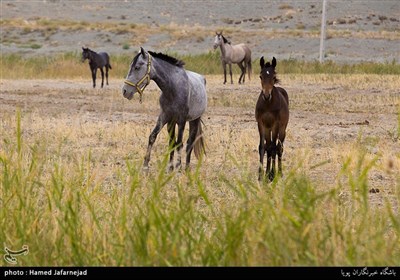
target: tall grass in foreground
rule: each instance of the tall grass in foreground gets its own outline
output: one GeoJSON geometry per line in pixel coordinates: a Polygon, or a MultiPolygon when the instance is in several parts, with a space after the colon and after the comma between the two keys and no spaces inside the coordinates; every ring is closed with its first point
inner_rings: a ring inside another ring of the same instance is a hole
{"type": "Polygon", "coordinates": [[[56,151],[49,150],[45,140],[27,144],[24,140],[24,129],[21,125],[21,116],[17,113],[15,130],[6,129],[1,123],[0,176],[0,238],[3,247],[19,249],[24,245],[29,245],[29,254],[18,259],[19,265],[36,266],[74,265],[79,266],[243,266],[346,266],[398,266],[400,258],[400,215],[393,209],[398,209],[400,198],[399,177],[392,200],[386,199],[383,207],[371,207],[368,198],[368,172],[378,164],[379,156],[369,157],[360,140],[355,146],[353,157],[344,158],[336,187],[321,193],[302,171],[301,166],[288,171],[285,177],[270,184],[260,184],[254,175],[243,169],[238,176],[228,178],[223,171],[212,174],[204,173],[200,164],[188,173],[166,173],[168,155],[147,175],[140,170],[141,163],[126,158],[125,164],[115,167],[113,181],[99,180],[90,151],[84,156],[63,153],[63,141],[59,143],[56,151]]]}
{"type": "MultiPolygon", "coordinates": [[[[77,78],[90,76],[90,72],[87,62],[81,63],[81,54],[76,51],[52,56],[44,56],[26,57],[16,54],[1,55],[1,61],[0,68],[1,78],[10,79],[44,79],[67,78],[77,78]]],[[[328,61],[322,64],[317,61],[303,61],[291,59],[279,60],[279,74],[317,74],[321,73],[332,74],[381,74],[400,75],[400,65],[394,61],[385,63],[380,63],[366,62],[355,64],[340,64],[332,61],[328,61]]],[[[197,55],[181,55],[174,53],[169,54],[184,61],[187,69],[207,75],[222,74],[222,69],[219,52],[215,51],[197,55]]],[[[135,51],[129,54],[123,55],[111,55],[111,60],[112,69],[109,77],[124,78],[129,70],[129,65],[135,55],[135,51]]],[[[253,75],[259,67],[259,59],[253,60],[253,75]]],[[[235,66],[231,68],[235,74],[239,74],[239,68],[235,66]]],[[[98,79],[101,73],[98,70],[98,79]]]]}

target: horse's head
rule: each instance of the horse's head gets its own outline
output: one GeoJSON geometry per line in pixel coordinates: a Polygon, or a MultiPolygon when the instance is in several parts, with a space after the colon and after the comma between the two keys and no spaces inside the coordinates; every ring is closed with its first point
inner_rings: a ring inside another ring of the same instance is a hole
{"type": "Polygon", "coordinates": [[[141,48],[140,52],[135,56],[130,65],[129,71],[124,82],[125,83],[122,89],[122,93],[124,97],[130,100],[133,98],[134,93],[139,92],[140,96],[140,101],[142,96],[143,91],[150,82],[151,60],[151,55],[141,48]]]}
{"type": "Polygon", "coordinates": [[[277,63],[275,57],[273,57],[271,65],[270,62],[265,63],[263,55],[260,60],[260,64],[261,70],[260,75],[262,90],[262,92],[268,100],[269,99],[271,98],[271,92],[275,83],[278,83],[279,81],[276,76],[275,68],[277,63]]]}
{"type": "Polygon", "coordinates": [[[91,53],[89,48],[86,48],[82,47],[82,56],[81,61],[83,62],[87,59],[89,59],[90,61],[91,57],[91,53]]]}
{"type": "Polygon", "coordinates": [[[228,44],[226,43],[230,44],[230,43],[222,34],[222,32],[216,32],[216,37],[215,35],[213,47],[215,49],[222,45],[223,44],[228,44]]]}

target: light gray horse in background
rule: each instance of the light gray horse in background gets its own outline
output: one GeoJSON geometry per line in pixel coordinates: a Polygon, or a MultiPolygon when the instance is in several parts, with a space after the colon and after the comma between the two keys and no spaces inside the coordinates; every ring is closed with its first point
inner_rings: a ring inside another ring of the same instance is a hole
{"type": "Polygon", "coordinates": [[[193,149],[197,159],[205,152],[204,141],[201,124],[201,116],[205,112],[207,105],[206,82],[205,78],[201,75],[184,69],[184,62],[161,53],[147,52],[142,47],[140,52],[136,55],[131,63],[122,91],[123,96],[129,100],[133,98],[134,93],[139,92],[141,100],[144,89],[153,79],[161,90],[161,95],[159,100],[161,111],[155,126],[149,137],[147,150],[144,161],[144,168],[147,169],[150,159],[151,150],[157,136],[166,123],[169,135],[170,155],[169,165],[171,170],[174,168],[173,164],[174,150],[177,149],[178,156],[176,168],[181,168],[181,154],[183,135],[186,122],[189,122],[189,135],[186,148],[186,169],[188,169],[190,164],[190,157],[193,149]],[[177,124],[178,132],[177,139],[175,136],[175,128],[177,124]]]}
{"type": "Polygon", "coordinates": [[[232,75],[232,68],[231,64],[235,63],[239,66],[241,70],[241,74],[239,78],[239,85],[241,82],[245,83],[245,78],[246,68],[247,68],[249,80],[251,75],[252,68],[251,63],[251,51],[249,47],[245,44],[238,44],[232,46],[230,41],[227,40],[222,34],[217,32],[215,37],[214,44],[214,49],[220,46],[221,54],[221,60],[224,71],[224,84],[226,84],[226,65],[229,64],[229,69],[231,80],[231,84],[233,84],[232,75]]]}

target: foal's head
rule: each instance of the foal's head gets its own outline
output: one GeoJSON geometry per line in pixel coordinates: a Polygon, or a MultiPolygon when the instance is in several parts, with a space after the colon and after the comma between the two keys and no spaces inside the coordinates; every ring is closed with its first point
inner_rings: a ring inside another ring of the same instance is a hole
{"type": "Polygon", "coordinates": [[[274,84],[279,82],[279,81],[276,76],[275,68],[277,63],[275,57],[273,57],[271,65],[270,62],[265,63],[263,55],[260,60],[260,64],[261,68],[260,76],[262,89],[262,92],[267,99],[271,99],[271,94],[274,84]]]}
{"type": "Polygon", "coordinates": [[[82,47],[82,56],[81,61],[83,62],[87,59],[89,59],[90,61],[91,57],[91,50],[88,48],[86,48],[82,47]]]}

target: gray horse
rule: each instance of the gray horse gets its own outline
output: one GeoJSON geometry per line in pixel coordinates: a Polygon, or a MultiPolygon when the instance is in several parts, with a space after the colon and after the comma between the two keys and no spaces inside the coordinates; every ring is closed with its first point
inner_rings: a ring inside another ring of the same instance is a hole
{"type": "Polygon", "coordinates": [[[214,49],[220,46],[221,54],[221,60],[224,71],[224,84],[226,84],[226,65],[229,64],[229,69],[231,81],[231,84],[233,84],[232,75],[232,68],[231,64],[235,63],[239,66],[241,70],[241,74],[239,78],[239,85],[241,82],[245,83],[245,78],[246,68],[247,68],[249,80],[251,75],[252,68],[251,61],[251,51],[249,47],[245,44],[231,45],[231,42],[226,39],[222,34],[217,32],[215,37],[214,44],[214,49]]]}
{"type": "Polygon", "coordinates": [[[155,126],[149,137],[147,150],[144,161],[144,167],[147,170],[150,159],[151,150],[158,134],[166,123],[169,135],[170,155],[169,165],[171,170],[174,168],[173,164],[174,150],[177,149],[178,157],[175,168],[181,168],[181,154],[183,135],[186,122],[189,121],[189,137],[187,141],[186,152],[186,168],[188,169],[190,165],[190,158],[192,149],[198,159],[205,151],[201,122],[201,116],[205,112],[207,105],[206,82],[205,78],[200,74],[183,69],[184,62],[161,53],[147,52],[142,47],[139,53],[134,57],[122,89],[123,96],[128,99],[132,99],[135,92],[139,93],[141,102],[143,91],[152,79],[162,91],[159,100],[161,111],[155,126]],[[175,136],[175,128],[177,124],[178,132],[177,139],[175,136]]]}
{"type": "Polygon", "coordinates": [[[110,62],[109,55],[105,52],[100,52],[98,53],[94,51],[87,48],[82,47],[82,62],[83,62],[87,59],[89,60],[89,64],[91,71],[93,83],[93,88],[95,88],[96,84],[96,75],[98,67],[100,69],[102,78],[101,87],[103,87],[104,81],[104,72],[103,67],[105,67],[106,81],[107,86],[108,84],[108,73],[109,69],[112,69],[110,62]]]}

